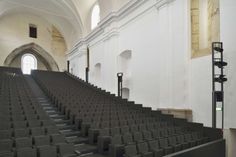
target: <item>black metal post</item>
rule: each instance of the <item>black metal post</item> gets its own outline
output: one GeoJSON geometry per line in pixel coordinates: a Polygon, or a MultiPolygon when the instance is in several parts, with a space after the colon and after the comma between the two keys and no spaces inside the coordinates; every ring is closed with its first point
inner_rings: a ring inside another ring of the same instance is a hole
{"type": "Polygon", "coordinates": [[[85,70],[86,74],[85,73],[86,77],[86,81],[88,84],[89,78],[89,68],[87,66],[85,70]]]}
{"type": "Polygon", "coordinates": [[[70,61],[68,59],[67,64],[67,71],[69,74],[70,70],[70,61]]]}
{"type": "Polygon", "coordinates": [[[217,103],[221,103],[221,107],[220,109],[222,113],[222,130],[224,127],[224,82],[227,81],[227,78],[225,78],[224,71],[224,67],[227,66],[227,63],[223,61],[223,43],[221,42],[213,42],[212,45],[212,127],[215,128],[216,128],[216,122],[217,116],[216,111],[217,107],[217,103]],[[216,67],[218,67],[220,71],[220,72],[215,70],[216,67]],[[216,83],[220,84],[220,86],[216,86],[216,83]],[[218,89],[215,88],[218,87],[218,89]]]}
{"type": "Polygon", "coordinates": [[[122,90],[123,82],[122,84],[123,80],[123,73],[119,72],[121,73],[117,73],[118,81],[118,96],[121,97],[122,97],[122,90]]]}
{"type": "MultiPolygon", "coordinates": [[[[224,84],[222,81],[221,85],[222,99],[222,130],[224,127],[224,84]]],[[[224,70],[222,69],[224,69],[222,65],[221,72],[221,76],[224,76],[224,70]]],[[[223,52],[221,52],[221,63],[225,62],[223,60],[223,52]]],[[[220,48],[223,49],[223,43],[220,43],[220,48]]]]}
{"type": "Polygon", "coordinates": [[[215,128],[216,128],[216,107],[215,92],[215,57],[214,48],[215,44],[213,42],[212,44],[212,127],[215,128]]]}

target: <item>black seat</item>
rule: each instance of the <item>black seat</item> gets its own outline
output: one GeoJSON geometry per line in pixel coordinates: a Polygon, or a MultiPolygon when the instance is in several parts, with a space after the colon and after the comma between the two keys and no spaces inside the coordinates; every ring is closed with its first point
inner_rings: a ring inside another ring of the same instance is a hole
{"type": "Polygon", "coordinates": [[[128,133],[125,133],[123,136],[123,141],[125,145],[134,144],[134,142],[132,134],[128,133]]]}
{"type": "Polygon", "coordinates": [[[124,157],[141,157],[140,153],[139,155],[137,151],[136,145],[128,145],[126,146],[125,147],[125,152],[124,157]]]}
{"type": "Polygon", "coordinates": [[[76,157],[77,155],[74,151],[74,146],[71,144],[59,144],[58,147],[59,145],[58,149],[59,147],[59,155],[62,157],[76,157]]]}
{"type": "Polygon", "coordinates": [[[50,145],[50,138],[47,134],[46,136],[44,135],[40,136],[35,136],[34,138],[34,142],[35,146],[39,146],[50,145]]]}
{"type": "Polygon", "coordinates": [[[149,144],[150,150],[154,153],[154,157],[162,157],[164,154],[163,149],[160,148],[158,140],[154,140],[152,141],[148,141],[148,146],[149,144]]]}
{"type": "Polygon", "coordinates": [[[37,153],[35,148],[20,148],[22,149],[17,149],[17,157],[37,157],[37,153]]]}
{"type": "Polygon", "coordinates": [[[139,154],[143,155],[141,156],[144,157],[153,157],[153,152],[149,151],[149,148],[147,143],[145,142],[141,143],[138,143],[137,146],[139,154]]]}
{"type": "Polygon", "coordinates": [[[170,146],[172,146],[174,148],[174,152],[176,152],[182,150],[182,144],[180,144],[177,140],[176,136],[173,136],[168,138],[170,146]]]}
{"type": "Polygon", "coordinates": [[[160,140],[159,138],[160,148],[161,148],[165,151],[164,152],[165,155],[173,153],[173,147],[169,145],[168,138],[161,138],[160,140]]]}
{"type": "Polygon", "coordinates": [[[122,136],[120,135],[115,135],[113,138],[112,136],[111,143],[109,146],[109,153],[111,157],[122,157],[124,153],[124,145],[122,140],[122,136]]]}
{"type": "Polygon", "coordinates": [[[0,153],[9,152],[11,152],[13,147],[13,141],[9,139],[5,139],[7,140],[0,140],[0,153]]]}
{"type": "Polygon", "coordinates": [[[38,146],[39,157],[57,157],[57,150],[56,146],[40,146],[39,148],[38,146]]]}
{"type": "Polygon", "coordinates": [[[22,138],[16,138],[15,140],[16,148],[18,149],[19,148],[32,147],[32,138],[28,137],[24,137],[22,138]]]}

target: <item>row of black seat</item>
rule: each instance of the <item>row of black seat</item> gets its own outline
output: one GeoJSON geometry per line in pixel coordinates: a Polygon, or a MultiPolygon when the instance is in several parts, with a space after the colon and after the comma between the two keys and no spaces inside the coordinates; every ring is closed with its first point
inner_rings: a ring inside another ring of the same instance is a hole
{"type": "Polygon", "coordinates": [[[22,73],[20,69],[10,68],[4,67],[0,67],[0,157],[44,157],[73,156],[77,156],[74,150],[74,146],[66,141],[66,138],[62,135],[54,122],[45,111],[33,93],[31,88],[26,80],[26,77],[22,73]]]}
{"type": "Polygon", "coordinates": [[[32,136],[47,135],[55,134],[59,133],[59,129],[57,127],[53,126],[49,126],[47,127],[34,127],[29,129],[27,128],[18,129],[10,130],[0,130],[0,140],[7,139],[12,139],[22,137],[28,137],[32,136]]]}
{"type": "MultiPolygon", "coordinates": [[[[40,71],[33,71],[33,75],[35,79],[44,91],[60,111],[75,124],[77,129],[81,131],[83,135],[88,137],[90,144],[97,144],[100,152],[104,152],[110,151],[111,156],[119,157],[119,152],[112,151],[114,143],[117,143],[112,139],[120,137],[122,142],[117,145],[122,148],[120,156],[126,155],[130,156],[128,152],[130,145],[134,145],[136,149],[138,143],[149,143],[152,141],[157,141],[163,155],[191,147],[208,142],[212,140],[205,134],[203,125],[196,123],[189,123],[183,119],[177,119],[170,115],[161,114],[160,111],[154,111],[149,107],[142,107],[142,105],[127,101],[87,83],[80,79],[67,73],[40,71]],[[181,149],[172,147],[170,151],[165,152],[167,146],[179,145],[181,145],[181,149]],[[130,143],[126,141],[130,139],[130,143]]],[[[137,155],[143,154],[139,150],[137,155]]],[[[149,145],[148,149],[150,152],[151,148],[149,145]]]]}
{"type": "Polygon", "coordinates": [[[2,152],[0,155],[2,157],[59,157],[57,156],[66,157],[77,157],[75,156],[79,155],[74,152],[74,148],[72,144],[62,143],[61,143],[57,145],[46,145],[35,147],[30,147],[20,148],[13,151],[6,152],[2,152]]]}

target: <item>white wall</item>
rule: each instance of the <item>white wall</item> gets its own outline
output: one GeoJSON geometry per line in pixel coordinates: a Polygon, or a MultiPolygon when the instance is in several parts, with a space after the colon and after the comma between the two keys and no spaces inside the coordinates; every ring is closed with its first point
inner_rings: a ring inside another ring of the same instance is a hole
{"type": "MultiPolygon", "coordinates": [[[[154,109],[161,108],[178,108],[193,109],[193,121],[204,123],[207,127],[211,125],[211,56],[207,56],[195,59],[191,59],[190,12],[190,6],[189,1],[177,0],[170,1],[166,0],[162,0],[158,1],[154,0],[141,1],[137,1],[129,6],[125,6],[114,15],[111,14],[108,18],[103,19],[99,26],[85,38],[80,40],[68,56],[72,63],[77,57],[77,64],[81,70],[75,74],[83,78],[86,65],[86,55],[83,50],[88,44],[90,48],[90,70],[93,71],[94,65],[98,63],[102,64],[101,77],[101,81],[100,87],[117,94],[117,80],[116,73],[119,72],[119,62],[116,58],[125,50],[132,50],[132,58],[130,62],[130,70],[131,75],[129,79],[130,99],[154,109]]],[[[225,44],[225,56],[229,63],[228,73],[229,81],[226,86],[226,93],[230,96],[226,96],[226,100],[228,116],[226,117],[227,123],[227,127],[235,127],[236,123],[233,119],[233,111],[231,107],[235,107],[236,98],[234,90],[235,84],[233,70],[235,63],[231,62],[235,59],[235,50],[233,46],[234,37],[236,36],[235,31],[235,4],[234,0],[221,0],[221,39],[225,44]]],[[[91,75],[90,81],[95,84],[97,83],[96,79],[91,75]]]]}
{"type": "Polygon", "coordinates": [[[65,49],[61,50],[61,47],[65,45],[58,45],[59,42],[57,42],[53,41],[52,36],[52,24],[49,23],[45,20],[37,16],[29,14],[25,14],[23,13],[21,14],[7,14],[7,16],[2,16],[0,22],[0,35],[1,33],[0,40],[0,65],[2,66],[7,56],[15,49],[23,45],[33,42],[37,44],[47,51],[50,55],[54,58],[58,65],[60,70],[65,70],[66,64],[65,49]],[[37,27],[38,31],[38,35],[37,39],[31,38],[29,36],[29,24],[35,24],[37,27]]]}
{"type": "Polygon", "coordinates": [[[221,18],[220,16],[221,22],[221,26],[220,24],[221,30],[221,41],[225,43],[224,44],[225,59],[228,63],[228,65],[226,69],[226,73],[228,80],[226,84],[225,91],[225,108],[226,106],[225,113],[225,123],[226,127],[232,128],[236,128],[235,112],[236,110],[236,91],[235,93],[236,85],[236,75],[235,71],[236,67],[236,48],[235,44],[236,30],[236,12],[235,14],[236,6],[236,1],[234,0],[221,0],[220,2],[221,8],[220,12],[221,14],[221,18]]]}

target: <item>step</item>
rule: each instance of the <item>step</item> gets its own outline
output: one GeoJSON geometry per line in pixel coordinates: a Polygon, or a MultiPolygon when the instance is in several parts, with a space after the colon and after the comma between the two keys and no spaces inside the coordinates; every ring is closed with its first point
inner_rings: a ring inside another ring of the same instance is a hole
{"type": "Polygon", "coordinates": [[[53,119],[56,124],[63,124],[61,123],[66,124],[70,125],[71,120],[70,122],[70,120],[58,119],[53,119]]]}
{"type": "Polygon", "coordinates": [[[55,114],[53,114],[49,115],[50,118],[55,119],[65,119],[65,116],[64,115],[60,115],[57,113],[55,114]]]}
{"type": "Polygon", "coordinates": [[[70,130],[68,129],[74,130],[75,128],[75,126],[73,125],[67,125],[57,124],[56,126],[61,130],[70,130]]]}
{"type": "Polygon", "coordinates": [[[75,144],[80,144],[84,143],[88,144],[89,141],[88,138],[73,136],[71,137],[66,137],[67,141],[67,142],[75,144]]]}
{"type": "Polygon", "coordinates": [[[74,147],[76,151],[80,152],[81,154],[96,153],[98,152],[97,146],[95,146],[87,144],[76,144],[74,147]]]}
{"type": "Polygon", "coordinates": [[[64,132],[60,132],[67,137],[77,136],[81,136],[82,135],[80,131],[70,130],[65,130],[64,132]]]}
{"type": "Polygon", "coordinates": [[[104,155],[96,153],[88,153],[86,154],[81,154],[80,157],[108,157],[108,155],[104,155]]]}

